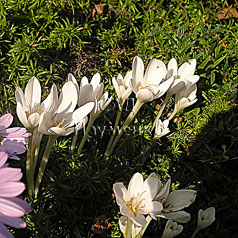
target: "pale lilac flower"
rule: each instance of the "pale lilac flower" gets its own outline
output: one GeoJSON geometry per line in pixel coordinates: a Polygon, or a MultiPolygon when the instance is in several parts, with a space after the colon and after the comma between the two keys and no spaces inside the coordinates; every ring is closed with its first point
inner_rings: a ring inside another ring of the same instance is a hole
{"type": "Polygon", "coordinates": [[[0,117],[0,151],[4,151],[4,152],[8,153],[9,157],[15,159],[20,159],[14,154],[21,154],[25,152],[26,151],[25,144],[27,144],[28,140],[28,136],[30,136],[30,132],[28,134],[25,128],[18,127],[8,128],[11,124],[13,120],[13,116],[9,113],[7,113],[0,117]]]}
{"type": "Polygon", "coordinates": [[[151,213],[157,214],[162,211],[163,207],[161,203],[157,201],[153,201],[160,187],[161,183],[157,176],[155,174],[151,174],[144,182],[143,177],[140,173],[135,173],[129,183],[128,191],[122,183],[114,183],[113,188],[115,194],[117,203],[120,207],[120,211],[122,215],[128,217],[138,226],[145,226],[147,222],[144,215],[151,213]]]}
{"type": "Polygon", "coordinates": [[[24,191],[25,185],[19,181],[22,177],[21,169],[15,168],[10,168],[4,166],[3,162],[7,160],[7,154],[3,152],[0,152],[0,210],[0,237],[9,238],[14,237],[8,230],[4,225],[10,226],[16,228],[25,228],[27,223],[18,218],[21,217],[26,213],[31,211],[29,204],[23,200],[16,197],[24,191]]]}

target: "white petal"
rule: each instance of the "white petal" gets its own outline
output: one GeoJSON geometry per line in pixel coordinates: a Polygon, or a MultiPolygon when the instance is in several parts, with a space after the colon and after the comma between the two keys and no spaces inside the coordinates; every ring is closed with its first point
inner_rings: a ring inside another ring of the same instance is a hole
{"type": "Polygon", "coordinates": [[[100,75],[101,74],[98,73],[94,74],[90,83],[93,87],[93,90],[97,89],[96,88],[100,83],[100,75]]]}
{"type": "Polygon", "coordinates": [[[130,198],[129,194],[127,190],[123,184],[121,183],[116,183],[114,184],[113,185],[113,190],[116,197],[117,204],[121,207],[122,206],[124,206],[125,202],[128,202],[130,198]]]}
{"type": "Polygon", "coordinates": [[[125,87],[129,87],[129,82],[131,81],[132,77],[132,71],[133,70],[129,71],[126,75],[124,79],[124,84],[127,86],[125,87]]]}
{"type": "Polygon", "coordinates": [[[17,104],[19,102],[22,106],[23,107],[24,111],[28,111],[28,107],[26,102],[24,94],[21,88],[17,87],[15,91],[15,96],[17,104]]]}
{"type": "Polygon", "coordinates": [[[152,201],[155,197],[158,192],[159,189],[161,185],[161,181],[158,178],[153,172],[144,182],[143,187],[144,195],[143,193],[143,198],[144,198],[148,201],[152,201]]]}
{"type": "Polygon", "coordinates": [[[177,67],[177,62],[175,58],[173,58],[169,61],[168,66],[168,72],[167,74],[168,78],[172,76],[173,76],[177,75],[178,65],[177,67]]]}
{"type": "Polygon", "coordinates": [[[64,128],[56,127],[50,127],[52,128],[48,128],[50,129],[48,130],[50,134],[55,135],[62,136],[66,136],[74,132],[74,128],[62,129],[64,128]]]}
{"type": "Polygon", "coordinates": [[[119,99],[122,97],[121,92],[121,91],[115,78],[114,76],[112,79],[112,81],[113,85],[119,99]]]}
{"type": "Polygon", "coordinates": [[[177,190],[170,193],[167,198],[164,204],[164,208],[163,211],[170,212],[177,211],[189,206],[195,201],[196,196],[197,192],[193,190],[183,189],[185,190],[177,190]]]}
{"type": "Polygon", "coordinates": [[[72,81],[74,84],[77,90],[77,91],[79,95],[79,87],[78,83],[76,79],[73,75],[74,74],[69,73],[68,76],[68,81],[72,81]]]}
{"type": "Polygon", "coordinates": [[[134,174],[130,181],[128,186],[128,190],[130,197],[136,197],[140,194],[142,193],[143,189],[143,185],[144,181],[143,180],[143,176],[139,173],[138,172],[134,174]]]}
{"type": "Polygon", "coordinates": [[[89,83],[87,77],[84,76],[81,80],[80,84],[80,88],[84,86],[89,83]]]}
{"type": "MultiPolygon", "coordinates": [[[[157,59],[152,59],[149,63],[146,69],[146,71],[142,81],[142,87],[144,87],[149,84],[153,84],[154,82],[154,78],[158,77],[159,76],[154,73],[156,71],[157,67],[157,59]]],[[[161,78],[162,80],[162,77],[161,78]]]]}
{"type": "Polygon", "coordinates": [[[91,112],[94,107],[94,102],[90,102],[80,107],[76,110],[73,113],[72,118],[72,120],[73,118],[72,123],[69,124],[70,127],[72,125],[75,124],[79,123],[82,120],[91,112]]]}
{"type": "Polygon", "coordinates": [[[17,102],[17,106],[16,109],[17,115],[19,119],[24,126],[24,127],[29,128],[28,125],[26,114],[20,102],[17,102]]]}
{"type": "Polygon", "coordinates": [[[171,179],[169,179],[166,183],[165,185],[158,195],[156,196],[159,200],[160,201],[166,200],[168,196],[171,183],[171,179]]]}
{"type": "Polygon", "coordinates": [[[154,98],[153,94],[149,89],[145,88],[141,89],[136,93],[136,98],[142,102],[152,101],[154,98]]]}
{"type": "Polygon", "coordinates": [[[78,97],[77,90],[73,82],[69,81],[63,85],[63,86],[59,99],[59,106],[57,110],[58,113],[65,112],[72,112],[75,108],[78,101],[78,97]]]}
{"type": "Polygon", "coordinates": [[[174,80],[174,78],[172,77],[170,78],[158,86],[158,92],[154,97],[154,99],[156,99],[160,97],[165,93],[166,93],[169,88],[173,82],[174,80]]]}
{"type": "Polygon", "coordinates": [[[95,102],[96,98],[95,97],[95,93],[93,92],[93,88],[91,84],[87,84],[80,88],[80,90],[78,104],[79,107],[89,102],[95,102]]]}
{"type": "Polygon", "coordinates": [[[138,212],[140,212],[142,214],[148,214],[150,213],[157,214],[163,210],[163,205],[159,202],[155,201],[151,201],[153,202],[149,202],[145,203],[144,208],[139,209],[138,212]]]}
{"type": "Polygon", "coordinates": [[[184,211],[179,211],[175,212],[165,213],[161,212],[158,216],[160,217],[173,220],[177,222],[184,223],[186,223],[190,221],[191,217],[192,216],[188,213],[184,211]]]}
{"type": "Polygon", "coordinates": [[[58,106],[58,95],[57,88],[55,84],[53,84],[51,88],[51,92],[50,93],[44,101],[42,102],[41,107],[42,109],[46,109],[44,110],[50,112],[55,112],[58,106]]]}
{"type": "Polygon", "coordinates": [[[143,79],[144,73],[144,65],[142,59],[140,57],[136,56],[133,60],[132,69],[132,77],[133,85],[134,83],[137,87],[141,85],[143,79]]]}
{"type": "Polygon", "coordinates": [[[25,93],[26,102],[29,104],[30,108],[35,108],[33,107],[37,104],[40,104],[41,98],[41,88],[40,84],[38,80],[34,75],[29,81],[26,86],[25,93]]]}
{"type": "Polygon", "coordinates": [[[28,124],[30,128],[32,128],[36,127],[39,123],[40,115],[37,113],[32,113],[28,118],[28,124]]]}

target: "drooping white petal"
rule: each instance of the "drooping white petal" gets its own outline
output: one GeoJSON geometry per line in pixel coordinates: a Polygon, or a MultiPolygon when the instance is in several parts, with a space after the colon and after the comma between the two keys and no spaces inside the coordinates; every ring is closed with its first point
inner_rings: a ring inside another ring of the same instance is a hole
{"type": "Polygon", "coordinates": [[[169,179],[166,183],[162,190],[160,192],[156,197],[160,201],[162,202],[166,200],[168,196],[171,183],[171,179],[169,179]]]}
{"type": "Polygon", "coordinates": [[[167,78],[171,78],[169,77],[173,76],[177,75],[178,65],[177,67],[177,62],[175,58],[173,58],[169,61],[168,66],[167,78]]]}
{"type": "Polygon", "coordinates": [[[170,219],[174,221],[182,223],[186,223],[190,221],[191,217],[192,216],[188,213],[184,211],[179,211],[175,212],[171,212],[167,213],[160,212],[162,213],[158,214],[158,217],[161,217],[166,219],[170,219]]]}
{"type": "Polygon", "coordinates": [[[165,94],[169,88],[172,84],[174,80],[174,77],[172,77],[162,83],[157,87],[157,92],[155,92],[154,100],[155,99],[156,99],[162,96],[163,96],[164,92],[165,94]]]}
{"type": "Polygon", "coordinates": [[[89,102],[75,110],[72,115],[72,122],[67,126],[71,126],[78,123],[90,113],[94,107],[95,102],[89,102]]]}
{"type": "Polygon", "coordinates": [[[171,212],[172,212],[180,210],[191,205],[195,200],[197,192],[193,190],[183,189],[185,190],[177,190],[170,193],[169,194],[164,204],[164,210],[162,211],[171,212]]]}

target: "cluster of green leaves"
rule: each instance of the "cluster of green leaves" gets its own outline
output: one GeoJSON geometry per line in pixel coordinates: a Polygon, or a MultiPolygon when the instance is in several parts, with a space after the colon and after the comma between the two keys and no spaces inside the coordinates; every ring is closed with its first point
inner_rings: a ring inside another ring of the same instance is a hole
{"type": "MultiPolygon", "coordinates": [[[[171,175],[175,188],[192,188],[199,191],[196,203],[190,208],[194,219],[198,209],[213,206],[217,208],[216,224],[203,232],[197,237],[236,237],[234,220],[238,215],[234,213],[237,207],[237,181],[235,177],[237,160],[237,92],[238,76],[237,45],[238,27],[234,17],[218,20],[219,14],[230,2],[220,0],[215,2],[211,0],[204,2],[179,0],[169,1],[159,0],[140,1],[132,0],[121,1],[39,0],[2,0],[0,4],[0,71],[1,75],[0,90],[0,107],[2,111],[9,108],[15,111],[14,91],[17,86],[24,88],[28,80],[34,75],[40,80],[44,98],[48,93],[50,86],[55,82],[60,89],[70,71],[80,78],[85,75],[90,78],[94,73],[100,72],[106,89],[115,96],[111,82],[111,78],[119,73],[125,74],[130,69],[133,57],[138,54],[147,64],[152,57],[159,58],[167,64],[170,58],[175,57],[180,65],[192,58],[197,58],[197,74],[201,76],[198,85],[198,101],[193,108],[186,109],[170,124],[171,134],[157,142],[153,141],[149,129],[156,115],[156,105],[161,103],[164,98],[145,104],[130,127],[122,137],[112,157],[107,161],[103,156],[107,142],[110,137],[111,129],[101,133],[101,128],[113,126],[117,110],[117,103],[112,103],[107,109],[95,122],[95,130],[91,130],[90,135],[80,159],[69,154],[71,137],[61,138],[53,149],[38,199],[32,203],[33,211],[24,218],[28,224],[27,229],[13,231],[16,237],[121,237],[118,226],[119,210],[112,196],[112,184],[117,181],[128,182],[134,172],[138,171],[147,176],[154,171],[165,182],[171,175]],[[100,236],[94,233],[91,228],[100,215],[105,215],[113,226],[100,236]]],[[[154,221],[144,237],[158,237],[164,225],[154,221]]],[[[122,112],[122,122],[132,109],[134,96],[122,112]]],[[[24,169],[24,155],[21,161],[13,164],[24,169]]],[[[189,237],[190,228],[185,226],[185,233],[180,237],[189,237]]],[[[175,101],[171,100],[168,109],[175,101]]],[[[162,117],[166,118],[168,110],[162,117]]]]}

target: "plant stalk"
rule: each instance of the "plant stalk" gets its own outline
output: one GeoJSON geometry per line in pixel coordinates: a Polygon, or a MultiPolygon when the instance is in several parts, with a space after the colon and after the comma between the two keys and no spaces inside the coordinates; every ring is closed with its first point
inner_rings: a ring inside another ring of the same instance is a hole
{"type": "Polygon", "coordinates": [[[119,131],[119,132],[114,141],[113,142],[112,146],[108,154],[109,157],[112,153],[115,147],[123,133],[128,126],[134,118],[137,113],[144,103],[145,102],[142,102],[138,100],[137,101],[134,107],[131,112],[128,116],[126,120],[119,131]]]}
{"type": "Polygon", "coordinates": [[[122,111],[121,107],[120,109],[119,107],[119,111],[118,111],[115,123],[112,134],[108,143],[105,154],[105,157],[108,157],[111,146],[114,138],[116,134],[117,126],[118,126],[122,111]]]}
{"type": "Polygon", "coordinates": [[[90,117],[85,133],[82,139],[78,149],[77,152],[77,156],[79,157],[83,148],[84,145],[86,141],[90,130],[92,126],[94,121],[96,118],[92,118],[90,117]]]}
{"type": "Polygon", "coordinates": [[[50,134],[48,141],[48,142],[45,149],[42,159],[39,169],[37,178],[36,182],[35,191],[35,197],[36,199],[38,194],[39,188],[39,187],[41,183],[44,173],[49,157],[53,146],[58,137],[59,136],[51,135],[50,134]]]}

